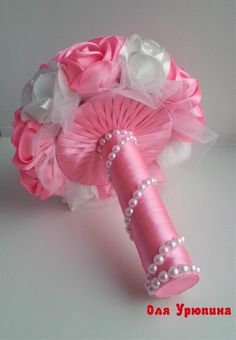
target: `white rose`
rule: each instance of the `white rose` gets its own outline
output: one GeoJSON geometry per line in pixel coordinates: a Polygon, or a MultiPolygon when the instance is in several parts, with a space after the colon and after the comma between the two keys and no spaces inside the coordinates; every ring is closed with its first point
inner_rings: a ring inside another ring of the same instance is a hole
{"type": "Polygon", "coordinates": [[[66,76],[61,67],[58,67],[58,63],[51,61],[48,68],[42,68],[37,71],[31,81],[28,82],[25,87],[22,94],[22,119],[28,119],[30,115],[40,123],[58,123],[67,128],[72,116],[79,104],[80,100],[79,96],[75,92],[70,90],[66,76]]]}
{"type": "Polygon", "coordinates": [[[129,39],[127,39],[120,52],[121,59],[123,57],[126,75],[129,79],[130,86],[133,87],[136,85],[141,86],[146,89],[150,87],[154,86],[159,83],[166,78],[169,72],[170,66],[170,59],[169,55],[164,48],[160,47],[155,41],[151,40],[143,40],[140,36],[136,35],[132,35],[129,39]]]}

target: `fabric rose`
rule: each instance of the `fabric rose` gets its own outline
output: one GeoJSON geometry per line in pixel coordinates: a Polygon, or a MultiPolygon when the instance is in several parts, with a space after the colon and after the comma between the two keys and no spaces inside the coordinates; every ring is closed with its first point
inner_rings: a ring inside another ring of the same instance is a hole
{"type": "Polygon", "coordinates": [[[20,170],[20,181],[27,191],[41,199],[45,199],[49,197],[50,193],[43,187],[36,173],[34,166],[34,161],[32,153],[32,140],[34,136],[41,127],[41,125],[36,121],[34,119],[26,121],[21,120],[21,109],[19,109],[15,112],[13,126],[14,130],[12,136],[12,142],[16,149],[15,154],[12,160],[14,165],[20,170]]]}
{"type": "Polygon", "coordinates": [[[13,124],[12,142],[16,149],[15,154],[12,160],[13,164],[20,170],[20,178],[22,183],[28,191],[42,199],[44,199],[53,194],[63,195],[65,181],[66,179],[58,164],[55,154],[55,140],[60,129],[59,125],[52,124],[48,126],[44,126],[32,118],[27,120],[21,120],[21,109],[18,109],[15,113],[15,118],[13,124]]]}
{"type": "Polygon", "coordinates": [[[44,188],[39,180],[35,170],[34,168],[31,169],[26,171],[20,170],[20,182],[23,187],[30,193],[43,200],[47,199],[47,198],[52,195],[44,188]]]}
{"type": "Polygon", "coordinates": [[[29,170],[34,167],[34,163],[32,151],[32,140],[34,136],[41,127],[42,125],[38,123],[35,119],[30,119],[32,120],[25,121],[21,119],[21,109],[18,109],[15,113],[14,121],[13,126],[12,142],[16,149],[16,151],[12,161],[15,166],[21,170],[29,170]]]}
{"type": "Polygon", "coordinates": [[[69,88],[67,78],[62,69],[55,61],[51,61],[46,65],[41,65],[40,69],[35,74],[31,81],[28,82],[24,88],[22,95],[22,119],[27,119],[31,116],[40,123],[58,123],[65,129],[67,129],[73,117],[73,115],[79,104],[80,98],[76,93],[69,88]]]}
{"type": "Polygon", "coordinates": [[[58,53],[53,59],[60,63],[63,67],[68,79],[69,84],[72,90],[74,90],[85,95],[93,94],[112,87],[113,85],[118,79],[120,73],[119,66],[119,52],[124,42],[124,38],[117,36],[109,36],[109,37],[93,39],[87,42],[77,44],[65,50],[58,53]]]}
{"type": "Polygon", "coordinates": [[[123,59],[123,75],[129,87],[144,88],[146,91],[154,86],[154,87],[168,76],[170,65],[170,59],[169,55],[164,48],[160,47],[155,41],[151,40],[144,40],[138,35],[134,34],[128,39],[127,39],[120,52],[120,55],[123,59]]]}

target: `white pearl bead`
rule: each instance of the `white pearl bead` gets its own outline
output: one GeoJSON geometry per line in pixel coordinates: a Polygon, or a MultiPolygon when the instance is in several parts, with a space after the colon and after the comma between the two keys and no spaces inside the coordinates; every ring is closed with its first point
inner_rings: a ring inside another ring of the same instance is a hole
{"type": "Polygon", "coordinates": [[[183,265],[178,266],[179,270],[183,273],[185,273],[189,272],[190,268],[190,266],[188,265],[183,264],[183,265]]]}
{"type": "Polygon", "coordinates": [[[177,243],[173,240],[169,241],[166,242],[166,246],[171,249],[171,250],[176,248],[177,247],[177,243]]]}
{"type": "Polygon", "coordinates": [[[154,296],[155,295],[155,291],[152,286],[149,286],[147,290],[149,295],[152,296],[154,296]]]}
{"type": "Polygon", "coordinates": [[[128,205],[132,208],[136,207],[138,203],[137,199],[132,198],[131,200],[130,198],[128,205]]]}
{"type": "Polygon", "coordinates": [[[133,194],[133,197],[136,199],[140,199],[142,196],[142,192],[140,190],[136,190],[133,194]]]}
{"type": "Polygon", "coordinates": [[[147,186],[145,185],[147,184],[142,183],[140,184],[139,184],[137,188],[139,188],[137,189],[142,191],[145,190],[147,186]]]}
{"type": "Polygon", "coordinates": [[[129,135],[132,136],[133,134],[133,132],[131,131],[129,131],[129,135]]]}
{"type": "Polygon", "coordinates": [[[168,275],[172,278],[174,278],[178,276],[179,274],[179,269],[176,267],[170,267],[168,271],[168,275]]]}
{"type": "Polygon", "coordinates": [[[126,142],[129,142],[130,141],[130,137],[128,135],[126,138],[126,142]]]}
{"type": "Polygon", "coordinates": [[[157,272],[158,268],[153,262],[152,264],[150,264],[148,268],[148,272],[151,274],[155,274],[157,272]]]}
{"type": "Polygon", "coordinates": [[[129,207],[127,208],[126,208],[125,212],[125,216],[126,216],[130,217],[133,213],[133,209],[129,207]]]}
{"type": "Polygon", "coordinates": [[[151,178],[151,183],[154,184],[156,183],[156,178],[152,177],[154,178],[151,178]]]}
{"type": "Polygon", "coordinates": [[[105,134],[105,140],[107,140],[107,141],[111,139],[112,138],[112,134],[109,132],[105,134]]]}
{"type": "Polygon", "coordinates": [[[196,270],[199,274],[200,272],[200,267],[197,267],[196,270]]]}
{"type": "Polygon", "coordinates": [[[153,261],[156,265],[160,265],[164,263],[164,256],[162,255],[157,254],[156,256],[155,254],[153,261]]]}
{"type": "Polygon", "coordinates": [[[180,237],[182,244],[185,240],[185,237],[183,236],[180,237]]]}
{"type": "Polygon", "coordinates": [[[151,275],[150,274],[146,274],[145,277],[145,282],[149,282],[150,284],[151,279],[151,275]]]}
{"type": "Polygon", "coordinates": [[[129,225],[131,221],[131,218],[127,216],[126,216],[124,220],[125,224],[125,225],[129,225]]]}
{"type": "Polygon", "coordinates": [[[180,245],[182,243],[181,238],[182,237],[175,237],[174,239],[177,244],[180,245]]]}
{"type": "Polygon", "coordinates": [[[105,143],[106,142],[104,138],[100,138],[99,143],[102,147],[105,143]]]}
{"type": "Polygon", "coordinates": [[[125,229],[128,234],[130,234],[131,229],[130,231],[130,227],[127,226],[125,229]]]}
{"type": "Polygon", "coordinates": [[[153,278],[151,282],[151,285],[155,290],[159,288],[161,284],[159,280],[157,278],[153,278]]]}
{"type": "Polygon", "coordinates": [[[113,152],[111,152],[108,156],[109,161],[110,160],[114,160],[116,158],[116,154],[113,152]]]}
{"type": "Polygon", "coordinates": [[[112,150],[115,154],[119,152],[120,150],[120,146],[118,145],[114,145],[112,149],[112,150]]]}
{"type": "Polygon", "coordinates": [[[126,143],[126,139],[125,138],[121,138],[120,142],[119,140],[119,145],[124,145],[126,143]]]}
{"type": "Polygon", "coordinates": [[[107,160],[106,163],[106,168],[110,168],[112,164],[112,161],[111,160],[107,160]]]}
{"type": "Polygon", "coordinates": [[[121,132],[120,129],[115,129],[113,133],[115,135],[120,135],[121,132]]]}
{"type": "Polygon", "coordinates": [[[162,271],[158,274],[158,278],[160,282],[167,282],[169,279],[169,277],[166,271],[162,271]]]}
{"type": "Polygon", "coordinates": [[[122,132],[121,133],[124,135],[128,135],[128,131],[124,129],[120,131],[122,132]]]}
{"type": "Polygon", "coordinates": [[[100,154],[101,153],[103,149],[101,145],[99,145],[97,146],[97,150],[100,154]]]}
{"type": "Polygon", "coordinates": [[[164,245],[160,247],[159,250],[159,254],[164,255],[165,255],[169,252],[169,248],[166,246],[164,245]]]}
{"type": "Polygon", "coordinates": [[[130,135],[130,140],[134,140],[134,136],[132,135],[130,135]]]}

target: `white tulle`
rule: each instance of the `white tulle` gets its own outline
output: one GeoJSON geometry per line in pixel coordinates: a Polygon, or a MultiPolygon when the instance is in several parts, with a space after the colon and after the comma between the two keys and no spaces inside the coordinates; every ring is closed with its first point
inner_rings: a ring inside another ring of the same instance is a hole
{"type": "Polygon", "coordinates": [[[55,62],[50,62],[47,68],[42,68],[38,70],[31,81],[27,83],[23,91],[22,98],[22,119],[27,120],[30,115],[32,117],[40,123],[48,124],[49,123],[59,124],[64,130],[67,130],[73,118],[75,112],[80,102],[80,98],[78,94],[70,90],[66,76],[61,66],[60,66],[55,62]]]}

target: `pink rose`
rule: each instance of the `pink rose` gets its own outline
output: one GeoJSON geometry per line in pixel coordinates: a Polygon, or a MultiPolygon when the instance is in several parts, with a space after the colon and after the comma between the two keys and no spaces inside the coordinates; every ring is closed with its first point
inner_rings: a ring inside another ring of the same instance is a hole
{"type": "Polygon", "coordinates": [[[45,199],[50,196],[50,193],[44,188],[39,179],[36,173],[34,166],[34,162],[32,152],[32,140],[37,131],[43,126],[33,119],[26,121],[21,120],[21,109],[18,109],[14,115],[12,142],[16,148],[15,154],[12,160],[13,164],[20,170],[20,181],[27,191],[41,199],[45,199]]]}
{"type": "Polygon", "coordinates": [[[170,102],[183,102],[186,100],[191,102],[192,110],[191,114],[198,119],[201,123],[205,123],[205,118],[202,109],[200,105],[201,97],[201,93],[199,84],[198,80],[194,79],[185,69],[177,65],[173,59],[171,59],[171,64],[170,69],[167,80],[172,80],[183,81],[182,91],[179,91],[169,98],[170,102]]]}
{"type": "Polygon", "coordinates": [[[32,169],[24,171],[22,170],[20,170],[20,182],[25,189],[30,193],[38,197],[42,200],[44,200],[48,198],[51,194],[44,188],[39,180],[35,170],[32,167],[32,169]]]}
{"type": "Polygon", "coordinates": [[[118,56],[121,48],[124,43],[124,38],[119,36],[108,36],[110,37],[92,39],[88,42],[80,43],[58,53],[53,59],[55,60],[64,66],[64,70],[67,76],[69,84],[72,90],[89,95],[105,89],[110,88],[113,84],[118,79],[120,71],[119,66],[119,60],[118,56]]]}
{"type": "Polygon", "coordinates": [[[12,142],[16,148],[16,151],[12,161],[14,165],[18,168],[22,170],[28,170],[34,167],[33,161],[32,148],[32,141],[33,137],[36,133],[41,127],[42,125],[37,122],[37,121],[33,119],[25,121],[21,119],[20,114],[21,116],[21,109],[18,109],[15,113],[13,125],[14,129],[12,136],[12,142]]]}

